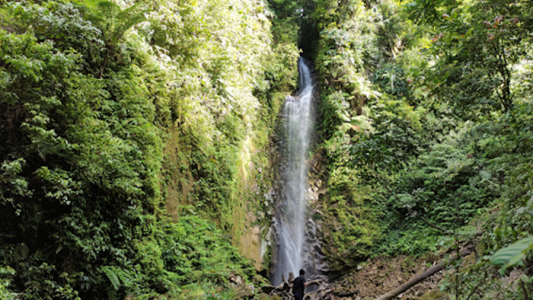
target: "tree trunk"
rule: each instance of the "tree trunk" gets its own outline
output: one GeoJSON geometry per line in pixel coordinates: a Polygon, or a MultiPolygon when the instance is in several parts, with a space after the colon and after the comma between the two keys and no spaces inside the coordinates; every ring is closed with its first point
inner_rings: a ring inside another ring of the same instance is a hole
{"type": "Polygon", "coordinates": [[[406,291],[415,285],[431,276],[432,275],[444,269],[444,265],[440,264],[429,269],[423,273],[410,280],[406,283],[395,289],[379,297],[377,300],[387,300],[395,298],[398,295],[406,291]]]}

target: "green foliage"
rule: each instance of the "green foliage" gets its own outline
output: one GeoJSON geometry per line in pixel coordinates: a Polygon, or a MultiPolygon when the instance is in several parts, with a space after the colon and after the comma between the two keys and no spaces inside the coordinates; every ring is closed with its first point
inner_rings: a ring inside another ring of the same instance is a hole
{"type": "Polygon", "coordinates": [[[408,17],[416,22],[421,23],[428,23],[436,26],[441,25],[443,21],[442,14],[452,10],[457,7],[457,1],[449,0],[439,0],[435,1],[425,0],[414,0],[404,4],[405,10],[408,17]]]}
{"type": "Polygon", "coordinates": [[[427,216],[432,216],[431,220],[450,229],[468,220],[475,215],[478,209],[487,205],[494,197],[495,183],[491,180],[492,175],[485,170],[484,159],[475,159],[475,153],[466,153],[449,144],[438,144],[431,147],[429,154],[419,156],[416,167],[409,170],[407,174],[402,174],[400,182],[401,189],[405,189],[411,192],[397,194],[390,199],[391,203],[395,203],[398,208],[402,207],[410,210],[421,211],[427,216]],[[458,217],[456,210],[461,211],[458,217]]]}
{"type": "Polygon", "coordinates": [[[320,33],[319,44],[315,61],[320,83],[325,85],[324,91],[321,95],[320,108],[323,115],[321,130],[327,140],[333,135],[337,127],[345,121],[362,113],[361,109],[366,100],[374,98],[380,93],[370,88],[371,84],[366,75],[365,60],[380,60],[375,33],[378,26],[372,21],[376,15],[372,9],[366,9],[363,1],[348,1],[342,4],[338,1],[318,1],[315,12],[313,16],[317,21],[320,33]]]}
{"type": "Polygon", "coordinates": [[[525,36],[531,29],[529,24],[531,5],[523,4],[516,6],[508,2],[489,1],[485,3],[465,3],[453,10],[451,8],[443,13],[442,31],[431,40],[435,46],[431,48],[435,55],[443,56],[433,70],[439,94],[446,95],[452,99],[451,103],[461,106],[465,109],[480,109],[485,112],[493,110],[500,110],[508,111],[513,105],[514,96],[511,90],[512,72],[512,65],[518,62],[521,58],[525,57],[528,45],[525,36]]]}
{"type": "Polygon", "coordinates": [[[367,130],[356,136],[356,142],[351,149],[352,156],[351,162],[360,168],[375,172],[382,168],[387,170],[387,172],[395,171],[410,163],[413,156],[418,156],[425,145],[422,136],[422,129],[423,116],[426,111],[422,106],[415,109],[402,100],[394,100],[387,97],[381,97],[383,98],[368,104],[370,109],[368,117],[372,119],[373,125],[371,131],[367,130]]]}
{"type": "MultiPolygon", "coordinates": [[[[406,254],[414,256],[443,247],[455,247],[457,240],[468,239],[481,234],[479,257],[450,262],[450,271],[440,288],[455,299],[522,299],[528,288],[521,288],[518,282],[509,285],[510,277],[502,278],[493,263],[505,266],[512,265],[525,274],[520,282],[530,282],[528,271],[531,266],[527,241],[532,232],[531,169],[531,96],[525,91],[530,89],[531,62],[530,39],[533,7],[530,2],[496,1],[414,1],[389,1],[318,1],[314,17],[320,29],[319,48],[316,63],[320,79],[325,86],[322,90],[321,100],[323,147],[328,149],[329,177],[338,179],[338,174],[346,173],[355,186],[352,190],[364,191],[364,201],[357,203],[355,211],[345,204],[339,205],[336,197],[328,197],[325,204],[337,205],[343,213],[324,215],[324,223],[340,224],[343,219],[358,218],[350,224],[360,224],[362,210],[379,221],[379,227],[363,225],[375,239],[343,254],[345,262],[361,257],[371,244],[368,255],[386,254],[391,255],[406,254]]],[[[328,196],[337,195],[345,180],[339,182],[328,179],[328,196]]],[[[329,239],[328,247],[343,249],[346,240],[329,239]]],[[[341,227],[328,226],[323,234],[334,236],[336,229],[349,236],[341,227]]],[[[327,253],[331,261],[335,262],[337,256],[327,253]]]]}
{"type": "MultiPolygon", "coordinates": [[[[110,261],[133,254],[123,247],[131,237],[139,234],[131,231],[141,223],[141,210],[153,211],[160,196],[158,179],[152,177],[159,171],[161,162],[160,140],[158,131],[153,125],[154,108],[134,68],[126,68],[114,73],[113,80],[102,82],[83,71],[83,56],[70,49],[55,48],[51,39],[41,42],[30,34],[14,35],[1,31],[3,76],[2,94],[7,95],[2,102],[2,134],[8,141],[1,149],[4,160],[2,170],[3,237],[8,247],[2,258],[5,264],[16,266],[20,277],[34,277],[47,279],[32,290],[26,290],[27,297],[45,298],[57,293],[65,297],[75,297],[79,290],[71,293],[66,285],[52,275],[56,266],[43,263],[55,255],[56,259],[71,261],[62,272],[75,274],[81,271],[91,274],[92,265],[106,264],[100,257],[112,255],[110,261]],[[22,256],[13,255],[17,249],[9,247],[26,242],[28,253],[22,256]],[[40,251],[44,245],[48,245],[45,251],[40,251]]],[[[75,12],[69,5],[48,5],[52,9],[60,10],[60,16],[65,9],[75,12]]],[[[86,285],[86,289],[97,295],[102,292],[86,285]]],[[[69,36],[66,32],[62,35],[56,34],[55,40],[69,36]]],[[[84,26],[92,34],[96,33],[91,26],[84,26]]],[[[70,19],[80,20],[79,13],[70,19]]],[[[89,282],[99,282],[91,276],[89,282]]]]}
{"type": "Polygon", "coordinates": [[[9,266],[7,267],[0,267],[0,297],[3,299],[8,300],[12,300],[16,299],[17,295],[17,294],[12,292],[10,289],[11,282],[11,278],[15,275],[15,271],[11,268],[9,266]]]}
{"type": "Polygon", "coordinates": [[[108,63],[109,56],[115,56],[115,48],[121,40],[126,32],[128,30],[133,26],[146,20],[144,15],[149,11],[144,8],[143,3],[139,2],[123,10],[115,3],[105,0],[90,0],[85,2],[90,12],[84,17],[100,28],[106,47],[106,52],[102,67],[101,68],[99,77],[102,78],[105,69],[108,63]]]}
{"type": "Polygon", "coordinates": [[[404,97],[406,98],[410,98],[410,92],[408,88],[408,82],[407,82],[402,68],[394,65],[388,64],[377,70],[374,74],[373,83],[378,85],[381,91],[386,93],[392,96],[400,98],[404,97]]]}
{"type": "Polygon", "coordinates": [[[278,44],[293,44],[297,43],[298,48],[300,48],[304,57],[311,59],[315,58],[318,39],[318,33],[316,21],[313,17],[315,6],[314,0],[269,0],[269,6],[274,15],[272,22],[273,27],[272,30],[274,41],[278,44]]]}
{"type": "Polygon", "coordinates": [[[102,30],[102,34],[108,45],[115,46],[123,37],[126,31],[133,26],[146,20],[144,14],[148,12],[145,8],[144,10],[142,3],[137,3],[125,9],[121,9],[118,4],[108,1],[102,1],[94,0],[92,1],[86,1],[85,3],[89,9],[90,13],[86,18],[102,30]]]}
{"type": "Polygon", "coordinates": [[[494,253],[491,259],[491,263],[497,266],[502,266],[503,271],[507,268],[512,267],[522,262],[523,259],[525,258],[529,251],[533,249],[533,237],[528,237],[501,249],[494,253]]]}
{"type": "MultiPolygon", "coordinates": [[[[530,85],[529,40],[523,38],[531,32],[531,4],[506,1],[417,1],[404,2],[318,1],[314,16],[320,29],[319,51],[316,59],[317,71],[324,86],[321,96],[323,147],[328,149],[328,197],[324,204],[338,207],[344,213],[324,214],[325,223],[340,224],[343,219],[358,218],[350,224],[360,224],[362,210],[380,222],[378,227],[363,225],[375,239],[344,254],[343,260],[360,259],[371,244],[367,255],[390,254],[417,255],[443,247],[458,238],[468,238],[481,231],[485,232],[481,239],[486,256],[531,234],[531,156],[530,97],[525,91],[530,85]],[[363,191],[365,201],[357,202],[355,210],[333,197],[347,180],[333,181],[344,172],[355,186],[351,190],[363,191]],[[469,225],[476,221],[476,228],[469,225]]],[[[457,262],[452,266],[462,278],[458,281],[452,275],[444,282],[443,289],[462,299],[519,298],[522,292],[502,286],[489,259],[481,259],[464,268],[457,262]]],[[[350,236],[342,227],[328,226],[323,234],[334,236],[337,229],[350,236]]],[[[327,247],[343,248],[347,241],[331,239],[327,247]]],[[[519,254],[525,269],[531,263],[519,254]]],[[[337,256],[327,253],[332,262],[337,256]]]]}
{"type": "Polygon", "coordinates": [[[438,250],[440,238],[436,235],[428,230],[424,224],[416,223],[418,224],[408,224],[411,226],[392,225],[393,229],[386,232],[385,238],[377,242],[376,243],[375,251],[393,256],[400,254],[408,255],[413,257],[417,257],[425,253],[438,250]]]}
{"type": "MultiPolygon", "coordinates": [[[[324,251],[334,268],[345,271],[372,254],[420,254],[482,231],[483,257],[465,267],[451,261],[459,280],[449,275],[442,288],[466,299],[496,298],[515,299],[522,297],[519,290],[503,286],[491,261],[514,266],[526,273],[531,264],[524,241],[533,233],[532,168],[531,41],[533,6],[530,2],[492,1],[307,1],[270,0],[270,12],[262,1],[157,1],[129,5],[105,1],[89,1],[76,4],[53,1],[5,4],[0,11],[0,185],[0,299],[123,299],[130,294],[142,300],[166,293],[170,298],[199,299],[232,299],[236,295],[227,282],[231,275],[240,275],[249,283],[255,272],[234,247],[249,224],[270,225],[266,218],[248,219],[249,211],[270,209],[260,198],[273,176],[261,173],[269,164],[264,154],[285,95],[296,89],[298,48],[315,61],[318,81],[321,87],[319,136],[328,159],[327,195],[319,201],[324,251]],[[201,217],[216,220],[223,233],[201,217]],[[164,215],[172,214],[173,224],[164,215]],[[166,210],[173,203],[178,209],[166,210]]],[[[532,278],[524,274],[522,282],[530,283],[532,278]]]]}
{"type": "Polygon", "coordinates": [[[97,59],[100,48],[104,46],[104,42],[101,38],[101,30],[82,16],[82,12],[83,8],[70,3],[65,3],[52,1],[48,1],[37,5],[26,5],[17,2],[7,6],[7,10],[12,18],[12,24],[17,31],[31,33],[40,41],[48,39],[54,42],[54,47],[64,50],[76,49],[78,53],[82,54],[86,60],[97,59]]]}
{"type": "Polygon", "coordinates": [[[299,53],[295,45],[290,43],[285,43],[276,45],[269,57],[269,62],[265,71],[265,86],[260,86],[254,91],[254,95],[259,99],[264,107],[261,118],[270,128],[274,128],[277,121],[278,114],[287,94],[295,90],[297,86],[296,80],[298,76],[297,61],[299,57],[299,53]]]}
{"type": "Polygon", "coordinates": [[[162,244],[162,258],[168,270],[176,273],[182,282],[190,284],[201,280],[206,279],[214,283],[227,283],[229,279],[230,274],[243,276],[245,278],[251,278],[255,271],[237,252],[235,248],[231,246],[230,241],[217,229],[213,223],[209,223],[195,216],[183,216],[178,224],[169,224],[163,227],[163,231],[174,234],[171,236],[155,236],[155,240],[162,244]]]}
{"type": "Polygon", "coordinates": [[[261,135],[259,146],[263,147],[281,100],[268,97],[294,88],[297,49],[288,42],[272,50],[268,22],[263,4],[253,1],[242,1],[232,6],[226,1],[168,3],[163,1],[124,7],[104,0],[77,4],[48,1],[38,4],[10,3],[2,11],[0,39],[0,134],[4,139],[0,149],[0,264],[14,269],[0,276],[0,297],[8,298],[15,294],[27,299],[124,299],[128,294],[143,299],[165,293],[175,298],[205,298],[222,286],[221,298],[234,295],[227,282],[230,275],[241,275],[247,282],[253,275],[253,269],[231,244],[235,237],[225,235],[213,225],[197,217],[176,215],[178,224],[172,224],[166,217],[165,202],[182,200],[169,198],[165,190],[174,169],[164,154],[170,147],[165,148],[171,134],[179,133],[176,139],[183,151],[178,170],[191,175],[192,190],[185,196],[194,206],[189,210],[221,221],[221,226],[236,236],[230,227],[240,221],[231,215],[243,207],[234,194],[241,176],[239,166],[245,142],[261,135]],[[266,57],[277,62],[263,68],[266,57]],[[9,19],[11,28],[4,27],[4,21],[9,19]]]}
{"type": "MultiPolygon", "coordinates": [[[[362,132],[354,137],[350,160],[361,172],[357,175],[373,186],[375,199],[380,211],[386,216],[382,225],[388,233],[380,243],[378,253],[384,251],[389,254],[404,253],[413,255],[434,249],[437,237],[445,233],[422,222],[419,216],[446,230],[452,230],[466,223],[497,196],[496,190],[498,186],[489,171],[485,155],[491,151],[499,151],[492,138],[480,138],[481,134],[494,133],[494,127],[482,126],[475,128],[466,127],[457,134],[445,127],[456,125],[453,123],[446,125],[443,118],[439,124],[432,119],[440,112],[434,110],[428,115],[425,108],[419,106],[415,110],[404,102],[385,99],[369,107],[369,117],[374,121],[372,131],[362,132]],[[442,132],[446,134],[441,143],[429,144],[429,142],[443,136],[442,132]]],[[[447,117],[441,111],[441,117],[447,117]]]]}
{"type": "Polygon", "coordinates": [[[345,155],[346,151],[342,138],[330,140],[326,146],[329,159],[336,163],[329,166],[329,177],[327,183],[329,188],[327,197],[323,199],[321,210],[324,215],[322,234],[324,242],[322,250],[330,260],[330,266],[336,270],[343,270],[355,267],[357,263],[371,254],[371,249],[375,241],[379,239],[381,234],[377,219],[378,215],[371,203],[371,199],[365,196],[368,191],[363,189],[360,182],[356,181],[357,171],[350,167],[345,155]]]}
{"type": "Polygon", "coordinates": [[[272,19],[273,23],[273,28],[272,32],[273,34],[273,38],[276,40],[277,44],[289,43],[293,43],[298,40],[298,28],[299,30],[298,17],[297,12],[301,5],[300,1],[277,0],[269,1],[269,7],[273,13],[275,17],[272,19]]]}
{"type": "Polygon", "coordinates": [[[171,129],[178,146],[174,148],[178,153],[170,153],[177,170],[172,176],[176,180],[181,180],[183,185],[192,185],[192,190],[176,201],[183,203],[193,203],[198,206],[199,212],[214,219],[219,219],[223,228],[239,227],[242,220],[235,220],[231,215],[244,208],[244,199],[236,198],[240,192],[238,185],[244,172],[240,165],[243,152],[252,151],[246,143],[252,140],[252,146],[260,148],[267,146],[265,138],[271,131],[282,100],[281,94],[289,93],[295,85],[297,75],[296,60],[298,52],[294,44],[287,39],[271,47],[270,23],[267,18],[268,12],[263,2],[247,1],[225,1],[185,1],[171,5],[165,1],[150,3],[151,12],[147,15],[152,27],[148,37],[163,64],[174,72],[167,83],[171,88],[169,99],[172,119],[171,129]]]}

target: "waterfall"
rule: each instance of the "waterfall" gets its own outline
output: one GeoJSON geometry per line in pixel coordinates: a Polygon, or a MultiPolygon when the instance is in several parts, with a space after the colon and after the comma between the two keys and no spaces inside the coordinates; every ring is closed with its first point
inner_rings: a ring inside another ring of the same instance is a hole
{"type": "Polygon", "coordinates": [[[287,97],[282,110],[283,128],[282,150],[284,154],[284,163],[281,169],[281,199],[276,216],[275,225],[278,237],[278,247],[276,253],[272,282],[276,285],[280,283],[282,274],[288,279],[288,272],[293,272],[296,277],[300,269],[305,268],[303,259],[305,243],[306,213],[308,182],[308,167],[307,163],[309,144],[312,132],[313,122],[312,102],[313,98],[313,84],[310,70],[302,57],[299,62],[300,85],[297,97],[287,97]]]}

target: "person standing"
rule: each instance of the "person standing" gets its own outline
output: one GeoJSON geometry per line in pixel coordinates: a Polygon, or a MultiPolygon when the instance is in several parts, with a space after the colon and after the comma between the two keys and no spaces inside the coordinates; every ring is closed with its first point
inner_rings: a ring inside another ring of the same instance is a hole
{"type": "Polygon", "coordinates": [[[293,282],[293,291],[295,299],[296,300],[303,300],[304,298],[305,286],[306,288],[308,284],[304,276],[306,272],[302,269],[300,269],[299,274],[300,276],[296,278],[293,282]]]}

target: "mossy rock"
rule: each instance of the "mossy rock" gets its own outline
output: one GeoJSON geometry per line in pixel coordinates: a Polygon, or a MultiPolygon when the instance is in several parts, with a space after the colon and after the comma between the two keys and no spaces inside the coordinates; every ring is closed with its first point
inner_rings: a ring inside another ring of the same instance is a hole
{"type": "Polygon", "coordinates": [[[242,286],[240,286],[235,289],[237,299],[245,299],[251,297],[253,294],[249,288],[242,286]]]}

